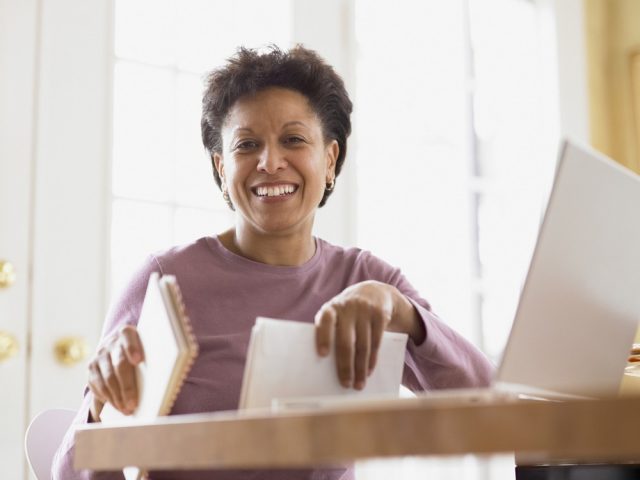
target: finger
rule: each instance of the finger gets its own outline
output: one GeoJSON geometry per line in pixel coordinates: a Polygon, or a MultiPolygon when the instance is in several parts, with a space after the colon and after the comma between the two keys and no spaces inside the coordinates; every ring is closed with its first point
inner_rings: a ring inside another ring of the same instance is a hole
{"type": "Polygon", "coordinates": [[[315,322],[316,324],[316,330],[315,335],[317,353],[321,356],[325,356],[329,354],[332,339],[336,322],[336,313],[332,306],[323,306],[316,316],[315,322]]]}
{"type": "Polygon", "coordinates": [[[356,323],[355,334],[356,332],[355,345],[354,370],[355,377],[354,388],[359,390],[363,389],[365,385],[368,372],[371,346],[371,323],[369,318],[360,318],[356,323]]]}
{"type": "Polygon", "coordinates": [[[99,399],[94,395],[91,402],[90,407],[90,422],[101,422],[100,415],[105,404],[104,402],[99,399]]]}
{"type": "Polygon", "coordinates": [[[335,341],[336,365],[339,381],[346,388],[351,388],[354,375],[355,332],[355,327],[352,313],[342,313],[337,321],[335,329],[335,341]]]}
{"type": "Polygon", "coordinates": [[[106,384],[103,379],[98,366],[95,361],[89,364],[89,374],[88,383],[89,387],[95,398],[99,399],[100,401],[105,402],[109,400],[110,395],[107,388],[106,384]]]}
{"type": "Polygon", "coordinates": [[[102,355],[98,360],[98,364],[102,378],[105,382],[108,395],[108,401],[113,404],[113,406],[119,410],[124,412],[124,406],[122,402],[122,398],[120,392],[121,390],[120,385],[113,366],[110,354],[102,355]]]}
{"type": "Polygon", "coordinates": [[[121,330],[119,340],[123,347],[129,361],[132,365],[136,365],[144,360],[144,349],[136,328],[131,325],[126,325],[121,330]]]}
{"type": "Polygon", "coordinates": [[[137,382],[135,367],[130,361],[123,345],[121,343],[112,356],[113,366],[120,385],[123,405],[131,412],[136,408],[138,399],[137,382]]]}
{"type": "Polygon", "coordinates": [[[372,373],[377,363],[378,355],[383,333],[384,333],[384,327],[385,323],[383,317],[379,316],[372,319],[371,326],[371,349],[369,358],[368,373],[369,376],[372,373]]]}

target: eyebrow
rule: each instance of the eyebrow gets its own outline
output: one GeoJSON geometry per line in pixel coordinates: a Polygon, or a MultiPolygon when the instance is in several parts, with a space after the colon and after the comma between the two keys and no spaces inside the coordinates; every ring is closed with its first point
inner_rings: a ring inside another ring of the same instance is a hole
{"type": "Polygon", "coordinates": [[[291,121],[284,124],[283,127],[286,127],[294,125],[298,125],[308,128],[308,127],[305,123],[295,120],[297,121],[291,121]]]}
{"type": "MultiPolygon", "coordinates": [[[[306,124],[301,121],[295,120],[284,123],[283,128],[296,125],[302,126],[306,128],[309,128],[306,124]]],[[[254,133],[254,131],[249,127],[236,127],[233,131],[234,134],[238,132],[242,131],[250,133],[254,133]]]]}
{"type": "Polygon", "coordinates": [[[253,133],[253,131],[251,128],[247,127],[237,127],[233,130],[233,134],[234,133],[241,131],[245,131],[251,133],[253,133]]]}

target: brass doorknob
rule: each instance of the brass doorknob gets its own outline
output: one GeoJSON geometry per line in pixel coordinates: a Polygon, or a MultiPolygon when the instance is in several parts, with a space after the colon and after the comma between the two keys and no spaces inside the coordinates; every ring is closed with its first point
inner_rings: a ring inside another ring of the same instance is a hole
{"type": "Polygon", "coordinates": [[[12,264],[8,261],[0,260],[0,288],[7,288],[11,286],[15,282],[16,276],[14,268],[12,264]]]}
{"type": "Polygon", "coordinates": [[[0,363],[14,356],[18,353],[18,344],[17,339],[13,335],[9,333],[4,331],[0,331],[0,363]]]}
{"type": "Polygon", "coordinates": [[[79,337],[62,337],[54,344],[54,350],[55,356],[58,362],[64,365],[73,365],[78,363],[85,359],[88,351],[88,347],[84,339],[79,337]]]}

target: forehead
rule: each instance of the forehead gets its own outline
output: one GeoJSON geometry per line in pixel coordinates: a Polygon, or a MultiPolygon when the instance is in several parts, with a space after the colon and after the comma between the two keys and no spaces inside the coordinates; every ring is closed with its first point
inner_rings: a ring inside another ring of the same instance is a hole
{"type": "Polygon", "coordinates": [[[266,122],[283,124],[295,120],[320,124],[319,121],[306,96],[294,90],[278,87],[271,87],[260,91],[255,94],[242,97],[234,103],[226,117],[224,124],[225,128],[247,127],[266,122]]]}

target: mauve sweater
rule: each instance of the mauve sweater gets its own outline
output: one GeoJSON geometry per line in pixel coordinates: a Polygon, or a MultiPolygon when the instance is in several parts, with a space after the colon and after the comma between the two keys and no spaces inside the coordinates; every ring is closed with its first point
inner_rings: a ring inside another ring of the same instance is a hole
{"type": "MultiPolygon", "coordinates": [[[[178,414],[234,410],[238,405],[246,353],[251,330],[257,316],[286,319],[312,323],[319,307],[351,285],[367,280],[376,280],[395,286],[411,300],[425,324],[427,338],[420,346],[408,341],[402,384],[415,391],[444,388],[487,386],[494,369],[482,353],[439,319],[397,268],[393,267],[366,251],[353,248],[345,249],[316,238],[316,251],[313,257],[301,266],[272,266],[252,261],[228,251],[216,237],[204,237],[189,245],[174,248],[149,257],[111,307],[104,325],[101,343],[123,324],[137,324],[150,272],[175,275],[180,285],[199,346],[199,355],[184,384],[171,413],[178,414]]],[[[331,468],[276,470],[239,470],[151,472],[150,479],[204,479],[227,480],[261,479],[268,480],[311,479],[344,480],[353,478],[353,468],[348,465],[331,468]]],[[[121,472],[104,472],[74,471],[73,466],[74,444],[73,434],[74,425],[86,423],[92,394],[86,390],[83,402],[54,459],[52,471],[53,480],[100,479],[123,479],[121,472]]]]}

